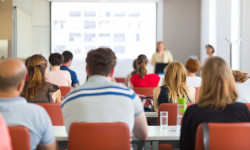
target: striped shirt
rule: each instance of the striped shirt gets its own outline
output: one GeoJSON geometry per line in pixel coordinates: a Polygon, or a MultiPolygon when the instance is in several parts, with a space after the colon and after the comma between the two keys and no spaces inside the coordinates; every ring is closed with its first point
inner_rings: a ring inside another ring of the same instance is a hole
{"type": "Polygon", "coordinates": [[[134,126],[134,118],[143,112],[143,108],[141,102],[141,101],[134,91],[121,84],[116,83],[111,81],[107,78],[103,76],[95,75],[96,76],[91,76],[88,80],[84,85],[80,87],[75,89],[68,94],[62,103],[62,110],[67,131],[67,133],[72,122],[123,122],[127,123],[131,133],[134,126]]]}

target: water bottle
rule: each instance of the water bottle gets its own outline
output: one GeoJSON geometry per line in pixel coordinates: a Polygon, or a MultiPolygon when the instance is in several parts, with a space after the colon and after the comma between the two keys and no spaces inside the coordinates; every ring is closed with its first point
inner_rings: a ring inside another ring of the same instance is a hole
{"type": "Polygon", "coordinates": [[[179,128],[180,129],[182,119],[185,111],[187,107],[186,100],[186,98],[178,98],[177,111],[177,128],[178,126],[177,130],[179,128]]]}

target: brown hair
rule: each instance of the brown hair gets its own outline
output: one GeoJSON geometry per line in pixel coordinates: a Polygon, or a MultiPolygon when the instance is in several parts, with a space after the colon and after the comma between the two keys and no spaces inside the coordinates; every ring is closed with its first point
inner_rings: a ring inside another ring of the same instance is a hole
{"type": "Polygon", "coordinates": [[[233,75],[236,82],[244,83],[244,82],[248,80],[248,78],[249,78],[247,73],[244,73],[240,71],[235,70],[234,72],[233,70],[233,75]]]}
{"type": "Polygon", "coordinates": [[[146,56],[142,54],[138,56],[137,60],[138,68],[138,72],[141,79],[143,79],[147,73],[147,67],[146,67],[148,63],[148,60],[146,56]]]}
{"type": "Polygon", "coordinates": [[[198,59],[193,58],[189,58],[186,62],[186,65],[185,66],[188,71],[188,72],[193,73],[195,73],[201,69],[200,63],[198,59]]]}
{"type": "Polygon", "coordinates": [[[107,76],[111,73],[114,68],[116,64],[117,59],[114,53],[111,49],[107,48],[97,48],[99,49],[92,50],[88,52],[86,60],[88,73],[89,76],[94,75],[100,75],[107,76]]]}
{"type": "Polygon", "coordinates": [[[169,90],[168,96],[171,103],[177,103],[177,99],[180,98],[189,98],[190,96],[188,88],[186,85],[186,72],[185,68],[182,63],[178,62],[171,62],[167,67],[165,72],[164,81],[163,85],[167,86],[169,90]]]}
{"type": "Polygon", "coordinates": [[[156,45],[156,52],[160,51],[157,49],[159,49],[159,45],[162,44],[164,45],[164,50],[165,48],[165,43],[162,41],[158,41],[156,45]]]}
{"type": "Polygon", "coordinates": [[[216,52],[215,51],[215,50],[213,46],[209,44],[208,44],[204,47],[207,48],[211,48],[212,49],[212,53],[216,52]]]}
{"type": "Polygon", "coordinates": [[[45,73],[47,66],[47,60],[41,55],[37,54],[28,58],[26,65],[27,65],[28,73],[28,78],[24,87],[23,92],[22,90],[22,95],[27,99],[31,99],[37,96],[37,93],[39,88],[44,88],[45,84],[45,73]]]}
{"type": "Polygon", "coordinates": [[[227,104],[231,104],[235,102],[238,96],[238,92],[236,88],[234,79],[231,70],[227,64],[223,59],[219,57],[213,56],[205,63],[202,73],[202,83],[199,92],[199,101],[198,106],[201,107],[211,107],[212,111],[223,110],[227,104]]]}

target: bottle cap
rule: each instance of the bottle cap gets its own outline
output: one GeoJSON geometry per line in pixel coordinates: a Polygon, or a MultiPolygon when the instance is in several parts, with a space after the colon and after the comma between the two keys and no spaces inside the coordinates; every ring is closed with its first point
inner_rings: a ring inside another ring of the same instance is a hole
{"type": "Polygon", "coordinates": [[[186,98],[178,98],[178,104],[182,105],[186,104],[186,98]]]}

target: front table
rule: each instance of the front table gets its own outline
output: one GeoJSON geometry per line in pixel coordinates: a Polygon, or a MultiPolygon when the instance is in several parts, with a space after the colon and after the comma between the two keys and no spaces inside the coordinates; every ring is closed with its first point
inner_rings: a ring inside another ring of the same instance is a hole
{"type": "MultiPolygon", "coordinates": [[[[161,129],[161,127],[159,126],[148,126],[148,132],[149,130],[148,139],[144,141],[141,141],[135,138],[136,137],[131,137],[132,141],[132,143],[135,143],[142,142],[145,150],[150,150],[152,145],[152,149],[154,150],[158,150],[158,144],[172,144],[174,148],[179,147],[179,144],[180,132],[176,131],[176,126],[170,126],[166,129],[161,129]]],[[[53,126],[53,131],[57,142],[58,141],[68,141],[68,136],[66,132],[65,126],[53,126]]]]}

